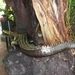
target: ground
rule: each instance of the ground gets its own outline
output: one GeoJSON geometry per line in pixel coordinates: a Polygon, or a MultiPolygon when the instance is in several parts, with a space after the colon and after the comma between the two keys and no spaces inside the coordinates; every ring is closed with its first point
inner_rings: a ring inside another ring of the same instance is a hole
{"type": "Polygon", "coordinates": [[[1,41],[0,42],[0,75],[8,75],[5,70],[4,67],[5,69],[5,64],[3,63],[3,59],[4,57],[7,53],[6,47],[6,43],[1,41]]]}

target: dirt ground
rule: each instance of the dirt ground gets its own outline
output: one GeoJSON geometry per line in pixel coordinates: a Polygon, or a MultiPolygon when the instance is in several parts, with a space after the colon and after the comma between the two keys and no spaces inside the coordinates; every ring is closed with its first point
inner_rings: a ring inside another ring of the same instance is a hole
{"type": "Polygon", "coordinates": [[[0,75],[8,75],[5,70],[5,68],[4,70],[5,65],[2,60],[3,60],[4,57],[7,53],[6,46],[5,42],[0,41],[0,75]]]}

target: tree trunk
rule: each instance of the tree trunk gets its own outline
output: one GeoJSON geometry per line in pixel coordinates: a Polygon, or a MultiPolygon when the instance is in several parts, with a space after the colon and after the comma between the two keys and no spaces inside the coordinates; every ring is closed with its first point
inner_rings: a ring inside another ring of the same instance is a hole
{"type": "Polygon", "coordinates": [[[22,0],[24,1],[20,0],[5,0],[7,5],[12,7],[14,16],[15,18],[16,27],[16,31],[19,33],[23,33],[27,32],[33,37],[34,37],[36,25],[38,24],[38,22],[36,18],[35,14],[33,10],[33,8],[31,4],[32,4],[32,1],[30,0],[22,0]]]}
{"type": "Polygon", "coordinates": [[[40,24],[41,29],[43,36],[45,44],[48,45],[54,44],[59,42],[68,41],[69,39],[67,34],[67,30],[65,26],[64,17],[64,1],[62,0],[32,0],[33,6],[34,9],[38,20],[40,24]]]}

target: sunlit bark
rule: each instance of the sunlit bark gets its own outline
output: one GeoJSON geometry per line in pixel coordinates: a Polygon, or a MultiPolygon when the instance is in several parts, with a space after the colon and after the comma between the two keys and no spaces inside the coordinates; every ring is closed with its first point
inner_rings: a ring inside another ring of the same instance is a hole
{"type": "Polygon", "coordinates": [[[45,44],[48,45],[54,44],[58,42],[68,41],[69,39],[68,40],[67,30],[65,26],[64,15],[65,11],[64,13],[65,10],[64,5],[64,1],[62,0],[32,0],[33,6],[34,9],[38,20],[40,24],[41,29],[43,36],[45,44]]]}

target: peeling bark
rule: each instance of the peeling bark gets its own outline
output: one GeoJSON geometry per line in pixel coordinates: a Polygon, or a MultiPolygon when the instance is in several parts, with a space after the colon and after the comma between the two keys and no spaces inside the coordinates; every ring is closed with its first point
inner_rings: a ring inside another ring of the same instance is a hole
{"type": "Polygon", "coordinates": [[[64,17],[64,8],[63,3],[64,5],[63,0],[56,0],[58,1],[52,0],[54,1],[50,0],[32,0],[33,6],[34,9],[38,20],[40,24],[41,29],[43,36],[45,44],[48,45],[54,44],[58,42],[68,41],[69,39],[67,34],[67,30],[65,26],[64,17]]]}

